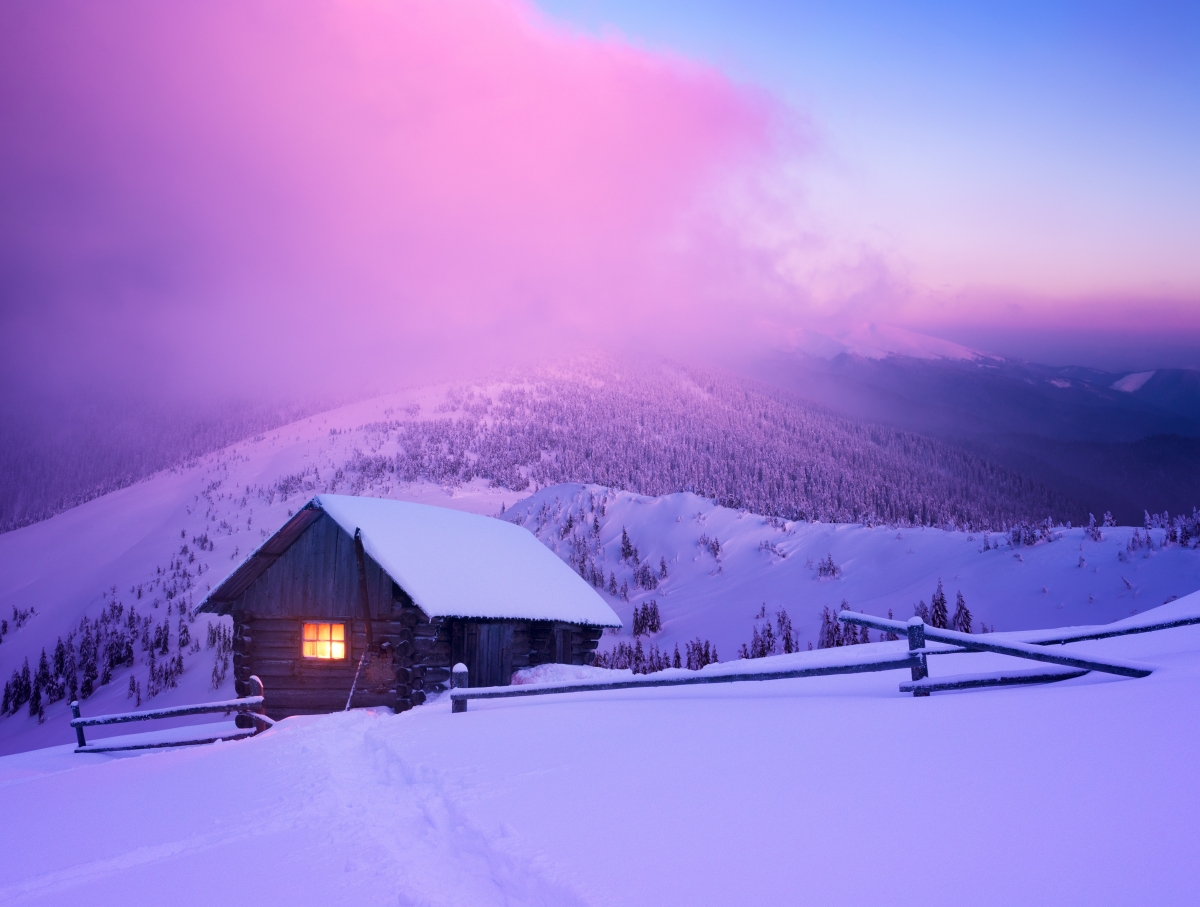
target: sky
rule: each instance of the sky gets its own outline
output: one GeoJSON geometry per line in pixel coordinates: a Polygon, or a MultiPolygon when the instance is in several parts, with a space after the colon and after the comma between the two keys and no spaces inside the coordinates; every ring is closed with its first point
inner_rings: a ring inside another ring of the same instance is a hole
{"type": "Polygon", "coordinates": [[[744,3],[324,0],[185,3],[49,1],[0,8],[0,376],[7,395],[148,387],[174,393],[310,393],[433,377],[587,347],[701,356],[776,349],[801,330],[833,331],[864,323],[896,324],[999,353],[1127,370],[1200,363],[1200,189],[1194,164],[1198,123],[1197,12],[1156,5],[744,3]]]}
{"type": "Polygon", "coordinates": [[[681,53],[716,66],[736,81],[765,89],[808,119],[814,146],[803,167],[808,212],[843,249],[857,245],[880,257],[909,304],[898,319],[981,346],[1024,347],[1033,358],[1128,366],[1143,354],[1197,366],[1200,313],[1200,164],[1200,6],[1181,3],[1030,2],[919,3],[735,0],[541,0],[539,7],[589,34],[619,34],[641,47],[681,53]],[[1007,326],[977,310],[1000,311],[1022,323],[1007,326]]]}

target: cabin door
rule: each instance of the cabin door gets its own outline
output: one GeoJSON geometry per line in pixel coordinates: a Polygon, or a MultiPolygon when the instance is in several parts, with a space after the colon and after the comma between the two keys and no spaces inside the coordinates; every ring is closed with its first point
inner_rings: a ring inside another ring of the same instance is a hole
{"type": "Polygon", "coordinates": [[[479,623],[474,625],[476,630],[472,662],[468,665],[469,671],[469,685],[474,687],[510,685],[512,670],[512,657],[513,625],[509,623],[479,623]]]}

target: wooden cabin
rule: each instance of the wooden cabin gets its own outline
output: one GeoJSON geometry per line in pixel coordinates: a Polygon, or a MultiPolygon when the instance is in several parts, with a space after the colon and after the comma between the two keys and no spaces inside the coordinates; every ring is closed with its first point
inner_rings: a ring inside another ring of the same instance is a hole
{"type": "Polygon", "coordinates": [[[471,686],[508,685],[515,670],[546,663],[589,664],[604,628],[622,626],[618,617],[598,593],[527,530],[500,520],[427,505],[371,498],[321,494],[310,501],[205,598],[199,610],[232,616],[234,624],[234,670],[237,695],[249,695],[251,674],[262,678],[270,718],[345,709],[358,670],[352,706],[392,706],[398,713],[425,702],[427,692],[447,686],[453,664],[467,664],[471,686]]]}

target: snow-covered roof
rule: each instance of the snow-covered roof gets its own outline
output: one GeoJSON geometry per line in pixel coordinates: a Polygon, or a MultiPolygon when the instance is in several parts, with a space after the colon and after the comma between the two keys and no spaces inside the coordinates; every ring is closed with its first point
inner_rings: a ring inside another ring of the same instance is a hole
{"type": "Polygon", "coordinates": [[[550,620],[597,626],[621,626],[621,621],[600,595],[526,529],[501,520],[434,506],[385,499],[338,495],[319,495],[308,506],[326,513],[351,536],[360,529],[365,550],[429,617],[550,620]]]}

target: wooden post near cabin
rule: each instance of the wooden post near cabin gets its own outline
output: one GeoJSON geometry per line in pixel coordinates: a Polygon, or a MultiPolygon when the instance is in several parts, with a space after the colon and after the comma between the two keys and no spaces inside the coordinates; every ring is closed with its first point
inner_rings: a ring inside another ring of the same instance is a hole
{"type": "MultiPolygon", "coordinates": [[[[79,747],[86,747],[86,743],[84,730],[82,726],[76,726],[77,740],[79,747]]],[[[81,718],[79,702],[75,700],[70,703],[70,707],[73,718],[77,719],[81,718]]]]}
{"type": "MultiPolygon", "coordinates": [[[[235,717],[235,726],[244,729],[254,728],[258,730],[265,730],[268,725],[264,722],[256,721],[253,715],[261,715],[265,717],[265,704],[260,704],[253,707],[247,712],[239,712],[235,717]]],[[[248,678],[249,696],[265,697],[265,688],[260,678],[256,675],[252,675],[248,678]]]]}
{"type": "MultiPolygon", "coordinates": [[[[917,653],[918,663],[911,667],[911,680],[918,681],[927,678],[928,674],[927,660],[924,652],[925,644],[924,623],[920,617],[914,616],[907,624],[908,647],[911,652],[917,653]]],[[[913,690],[913,696],[929,696],[929,690],[913,690]]]]}
{"type": "MultiPolygon", "coordinates": [[[[467,666],[462,663],[458,663],[453,667],[452,672],[451,683],[452,689],[467,689],[469,679],[467,666]]],[[[466,712],[468,704],[466,699],[454,700],[452,704],[452,713],[466,712]]]]}

